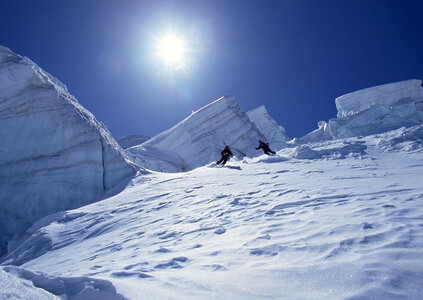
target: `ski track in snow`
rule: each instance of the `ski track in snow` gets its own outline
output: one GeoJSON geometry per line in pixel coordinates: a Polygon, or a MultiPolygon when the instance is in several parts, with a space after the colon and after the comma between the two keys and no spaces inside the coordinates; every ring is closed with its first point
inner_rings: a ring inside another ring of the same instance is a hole
{"type": "Polygon", "coordinates": [[[143,298],[248,298],[319,299],[328,297],[338,299],[361,298],[402,298],[417,299],[423,297],[423,268],[422,259],[423,239],[423,189],[420,181],[423,168],[421,154],[380,153],[370,151],[366,157],[334,160],[315,160],[311,165],[309,160],[281,159],[277,164],[265,157],[249,159],[242,163],[229,161],[229,167],[219,168],[204,167],[185,173],[144,175],[133,180],[132,185],[121,193],[103,201],[71,211],[42,229],[52,240],[52,247],[47,253],[20,266],[32,270],[40,270],[54,276],[86,276],[111,280],[121,294],[131,299],[143,298]]]}

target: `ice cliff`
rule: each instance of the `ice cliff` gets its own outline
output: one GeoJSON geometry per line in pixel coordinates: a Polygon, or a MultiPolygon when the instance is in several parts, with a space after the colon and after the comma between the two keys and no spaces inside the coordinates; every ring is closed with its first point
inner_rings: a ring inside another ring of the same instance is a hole
{"type": "Polygon", "coordinates": [[[102,123],[98,122],[93,115],[81,106],[74,97],[70,95],[65,86],[52,76],[40,68],[29,59],[16,54],[5,47],[0,47],[0,137],[2,144],[0,148],[0,256],[5,253],[7,247],[13,248],[13,240],[34,222],[43,216],[62,210],[79,207],[97,199],[124,179],[136,172],[127,160],[126,155],[102,123]]]}
{"type": "Polygon", "coordinates": [[[291,139],[286,135],[285,130],[282,126],[278,125],[276,121],[269,115],[264,105],[247,112],[249,118],[256,126],[264,136],[267,141],[273,143],[285,143],[291,139]]]}
{"type": "Polygon", "coordinates": [[[135,135],[125,135],[117,139],[116,140],[121,147],[125,149],[133,146],[141,144],[150,139],[150,137],[145,135],[139,135],[133,134],[135,135]]]}
{"type": "Polygon", "coordinates": [[[240,107],[233,96],[225,96],[203,107],[170,129],[152,138],[141,145],[132,147],[127,150],[135,162],[145,167],[159,171],[173,172],[190,170],[219,159],[221,150],[228,144],[236,157],[253,156],[261,153],[253,148],[258,145],[258,140],[266,138],[240,107]]]}
{"type": "Polygon", "coordinates": [[[423,95],[422,80],[412,80],[404,81],[382,85],[361,90],[338,97],[335,101],[338,112],[337,118],[331,119],[328,122],[320,121],[318,125],[318,129],[301,138],[300,141],[309,142],[374,134],[396,129],[402,127],[409,127],[423,123],[423,95]]]}

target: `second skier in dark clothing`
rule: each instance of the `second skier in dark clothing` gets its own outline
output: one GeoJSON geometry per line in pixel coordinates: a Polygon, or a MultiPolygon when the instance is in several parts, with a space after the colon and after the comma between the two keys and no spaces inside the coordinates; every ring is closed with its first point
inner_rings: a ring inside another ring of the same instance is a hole
{"type": "Polygon", "coordinates": [[[227,161],[231,157],[233,157],[233,155],[231,151],[230,150],[229,146],[226,145],[224,149],[221,152],[222,157],[221,158],[220,160],[215,163],[218,164],[222,163],[222,165],[225,165],[227,161]]]}
{"type": "Polygon", "coordinates": [[[261,149],[263,150],[265,154],[270,155],[270,153],[275,154],[275,152],[270,149],[269,144],[260,140],[259,142],[259,146],[254,149],[258,150],[261,149]]]}

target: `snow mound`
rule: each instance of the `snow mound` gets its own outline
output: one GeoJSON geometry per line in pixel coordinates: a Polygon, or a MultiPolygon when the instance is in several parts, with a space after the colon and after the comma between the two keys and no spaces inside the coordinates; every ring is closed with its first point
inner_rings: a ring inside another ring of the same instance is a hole
{"type": "Polygon", "coordinates": [[[94,116],[80,105],[74,97],[69,94],[65,85],[40,68],[29,59],[18,55],[4,47],[0,47],[0,133],[2,145],[0,149],[0,256],[5,253],[8,241],[13,237],[22,234],[33,222],[46,215],[59,211],[81,206],[97,199],[113,188],[124,179],[134,175],[136,171],[130,164],[122,148],[118,145],[105,126],[96,120],[94,116]]]}
{"type": "Polygon", "coordinates": [[[344,159],[347,157],[358,157],[366,154],[365,149],[366,151],[367,146],[361,141],[335,140],[337,141],[332,141],[312,144],[302,145],[292,148],[286,148],[280,152],[290,157],[300,159],[344,159]]]}
{"type": "MultiPolygon", "coordinates": [[[[258,145],[258,140],[265,139],[263,135],[250,120],[245,112],[243,112],[233,96],[225,96],[215,101],[200,109],[187,118],[168,130],[154,137],[142,144],[142,147],[130,148],[127,152],[132,156],[134,161],[138,162],[142,166],[150,167],[154,170],[158,170],[153,166],[158,163],[145,164],[141,162],[149,155],[143,149],[157,149],[161,151],[173,152],[178,156],[177,160],[170,163],[167,171],[171,171],[180,164],[179,157],[181,160],[181,166],[179,171],[187,171],[219,159],[221,151],[225,145],[229,145],[234,155],[241,157],[248,156],[254,156],[260,154],[253,148],[258,145]]],[[[169,155],[165,155],[163,160],[159,163],[160,169],[164,171],[168,162],[169,155]]],[[[160,159],[160,152],[156,150],[156,158],[160,159]]]]}
{"type": "Polygon", "coordinates": [[[150,137],[145,135],[124,135],[116,140],[121,147],[125,149],[126,149],[133,146],[142,144],[143,143],[149,139],[150,139],[150,137]]]}
{"type": "MultiPolygon", "coordinates": [[[[33,272],[22,268],[6,266],[2,269],[12,275],[31,282],[37,288],[47,291],[48,293],[37,292],[44,297],[39,299],[58,299],[52,295],[56,295],[69,300],[84,299],[126,300],[127,299],[117,292],[116,289],[110,281],[86,277],[60,277],[52,276],[39,272],[33,272]]],[[[25,291],[19,291],[19,295],[25,295],[25,291]]]]}
{"type": "Polygon", "coordinates": [[[0,299],[13,299],[36,300],[42,299],[49,300],[59,300],[62,299],[42,289],[35,286],[30,282],[24,279],[19,278],[12,274],[7,273],[7,272],[0,268],[0,299]]]}
{"type": "Polygon", "coordinates": [[[261,106],[246,113],[249,118],[256,126],[259,130],[264,136],[267,141],[273,144],[276,143],[283,144],[291,139],[286,135],[285,130],[282,126],[278,125],[276,121],[269,115],[264,105],[261,106]]]}
{"type": "Polygon", "coordinates": [[[401,128],[397,130],[389,132],[389,134],[383,134],[375,136],[374,139],[378,141],[376,147],[381,150],[389,152],[405,152],[412,153],[423,152],[423,125],[406,128],[401,128]]]}

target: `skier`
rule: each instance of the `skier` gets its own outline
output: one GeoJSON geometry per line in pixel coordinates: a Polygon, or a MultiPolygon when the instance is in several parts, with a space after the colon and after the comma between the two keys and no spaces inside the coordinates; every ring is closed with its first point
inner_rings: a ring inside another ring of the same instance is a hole
{"type": "Polygon", "coordinates": [[[254,149],[258,150],[261,149],[263,150],[265,154],[270,155],[270,153],[275,154],[275,152],[270,149],[269,144],[260,140],[259,142],[259,146],[254,149]]]}
{"type": "Polygon", "coordinates": [[[229,157],[233,157],[233,155],[228,145],[226,145],[224,149],[221,152],[221,156],[222,156],[220,160],[215,163],[218,164],[222,163],[222,165],[225,165],[227,161],[228,159],[229,161],[229,157]]]}

